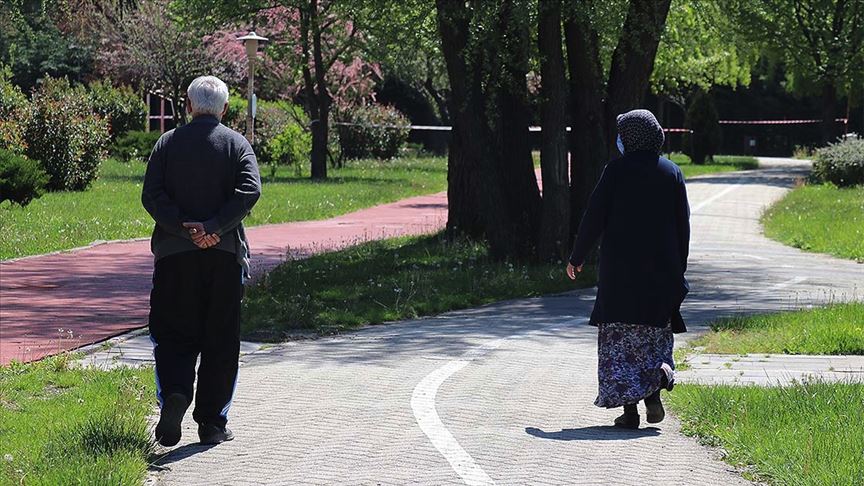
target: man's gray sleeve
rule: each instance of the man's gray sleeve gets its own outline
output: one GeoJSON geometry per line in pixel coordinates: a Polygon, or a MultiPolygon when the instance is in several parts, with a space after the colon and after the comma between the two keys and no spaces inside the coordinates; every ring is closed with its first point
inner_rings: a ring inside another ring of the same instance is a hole
{"type": "Polygon", "coordinates": [[[258,200],[261,194],[261,184],[259,170],[256,158],[251,145],[243,138],[238,148],[240,152],[237,173],[235,179],[235,185],[234,194],[219,211],[215,217],[203,222],[206,233],[222,235],[236,228],[249,213],[258,200]]]}
{"type": "Polygon", "coordinates": [[[142,205],[160,227],[170,234],[187,239],[191,239],[188,231],[183,226],[179,207],[172,200],[166,192],[164,183],[165,171],[164,136],[157,141],[149,159],[145,175],[141,199],[142,205]]]}

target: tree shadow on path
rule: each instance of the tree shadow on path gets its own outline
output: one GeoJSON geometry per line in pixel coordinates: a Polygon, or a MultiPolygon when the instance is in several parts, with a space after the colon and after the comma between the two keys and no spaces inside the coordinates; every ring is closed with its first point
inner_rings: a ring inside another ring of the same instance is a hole
{"type": "Polygon", "coordinates": [[[555,432],[547,432],[534,427],[526,427],[525,432],[537,438],[565,441],[577,441],[586,440],[590,441],[605,440],[627,440],[648,437],[660,436],[660,429],[652,427],[637,429],[624,429],[613,426],[602,426],[596,425],[586,427],[571,429],[565,429],[555,432]]]}

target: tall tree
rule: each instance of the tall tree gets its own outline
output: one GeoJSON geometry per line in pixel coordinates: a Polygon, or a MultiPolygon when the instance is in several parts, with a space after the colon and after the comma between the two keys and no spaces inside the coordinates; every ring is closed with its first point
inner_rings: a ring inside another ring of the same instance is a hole
{"type": "Polygon", "coordinates": [[[834,139],[838,134],[836,122],[838,96],[860,87],[853,84],[854,80],[861,78],[864,73],[864,0],[726,0],[726,7],[735,17],[743,35],[748,36],[752,42],[765,45],[784,60],[792,88],[803,93],[820,93],[822,98],[822,139],[826,143],[834,139]]]}
{"type": "Polygon", "coordinates": [[[713,86],[723,85],[732,87],[749,85],[752,69],[758,60],[759,47],[740,34],[733,18],[724,11],[723,0],[673,0],[664,32],[659,45],[651,80],[651,90],[660,97],[673,102],[685,110],[688,98],[700,91],[709,92],[713,86]]]}
{"type": "Polygon", "coordinates": [[[657,51],[672,0],[632,0],[627,4],[626,16],[612,54],[608,77],[606,77],[601,54],[601,36],[592,20],[592,8],[596,8],[593,0],[585,0],[569,10],[565,23],[571,102],[571,217],[572,227],[576,228],[602,168],[615,149],[615,127],[617,114],[640,107],[648,89],[657,51]]]}
{"type": "Polygon", "coordinates": [[[35,86],[46,75],[53,77],[67,77],[71,80],[81,82],[88,80],[93,72],[93,50],[73,37],[66,34],[58,25],[68,18],[67,11],[62,4],[53,2],[15,0],[0,2],[0,64],[9,66],[12,73],[12,81],[26,92],[35,86]]]}
{"type": "Polygon", "coordinates": [[[167,11],[169,0],[142,0],[137,9],[123,16],[116,25],[102,32],[99,56],[100,69],[117,82],[140,86],[148,91],[161,93],[170,100],[175,122],[181,124],[186,122],[185,100],[187,87],[195,77],[212,73],[216,61],[207,51],[202,41],[204,35],[199,31],[185,28],[176,16],[167,11]]]}
{"type": "Polygon", "coordinates": [[[551,0],[538,3],[538,44],[540,60],[541,82],[541,170],[543,186],[541,230],[538,245],[538,256],[542,259],[565,259],[570,236],[569,178],[567,136],[566,138],[567,107],[566,102],[567,84],[562,46],[561,6],[560,0],[551,0]]]}
{"type": "Polygon", "coordinates": [[[449,109],[452,125],[450,149],[448,155],[448,214],[447,231],[452,234],[459,233],[474,237],[482,237],[485,231],[482,215],[487,208],[481,208],[481,191],[484,185],[481,175],[481,159],[488,148],[484,142],[489,139],[485,132],[479,76],[472,76],[470,63],[477,63],[478,51],[476,43],[470,43],[471,9],[463,3],[444,0],[436,0],[438,22],[442,48],[451,88],[451,105],[449,109]]]}
{"type": "MultiPolygon", "coordinates": [[[[334,101],[334,90],[339,88],[336,82],[338,68],[351,62],[362,39],[353,4],[347,1],[329,0],[186,0],[173,3],[178,10],[210,26],[229,24],[236,27],[239,22],[253,28],[258,21],[263,24],[274,19],[282,23],[281,31],[291,34],[291,38],[275,39],[269,48],[272,59],[287,60],[300,73],[302,88],[299,92],[311,121],[310,129],[312,133],[311,174],[313,179],[323,179],[327,177],[328,148],[330,135],[330,115],[334,101]]],[[[260,29],[262,34],[267,35],[267,31],[260,29]]]]}
{"type": "Polygon", "coordinates": [[[484,237],[489,241],[491,253],[497,257],[525,257],[534,254],[540,211],[540,197],[534,174],[528,139],[529,116],[526,79],[530,41],[528,2],[515,0],[454,2],[446,0],[437,0],[436,5],[443,52],[451,88],[450,112],[453,128],[448,163],[448,231],[484,237]]]}

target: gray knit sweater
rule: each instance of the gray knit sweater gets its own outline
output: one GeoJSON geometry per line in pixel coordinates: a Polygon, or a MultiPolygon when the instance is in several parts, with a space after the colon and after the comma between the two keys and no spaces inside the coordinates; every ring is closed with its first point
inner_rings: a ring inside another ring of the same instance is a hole
{"type": "Polygon", "coordinates": [[[215,116],[204,115],[196,117],[188,124],[163,134],[157,142],[149,159],[142,192],[142,204],[155,221],[151,242],[151,249],[157,261],[167,256],[188,251],[202,251],[192,241],[187,229],[181,225],[185,222],[202,222],[207,233],[215,233],[221,237],[221,243],[207,251],[219,250],[235,253],[245,276],[249,276],[249,249],[242,222],[260,197],[261,187],[259,171],[255,155],[249,142],[240,134],[220,124],[215,116]]]}

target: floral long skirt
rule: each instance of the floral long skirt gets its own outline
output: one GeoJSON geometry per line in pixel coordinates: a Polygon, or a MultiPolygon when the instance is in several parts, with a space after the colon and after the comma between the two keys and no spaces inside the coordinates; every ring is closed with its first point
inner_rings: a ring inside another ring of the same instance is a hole
{"type": "Polygon", "coordinates": [[[598,337],[598,365],[599,393],[594,404],[599,407],[613,408],[636,403],[660,389],[663,378],[667,374],[663,369],[664,362],[669,368],[674,369],[673,356],[673,334],[669,326],[663,328],[623,323],[600,323],[598,337]]]}

